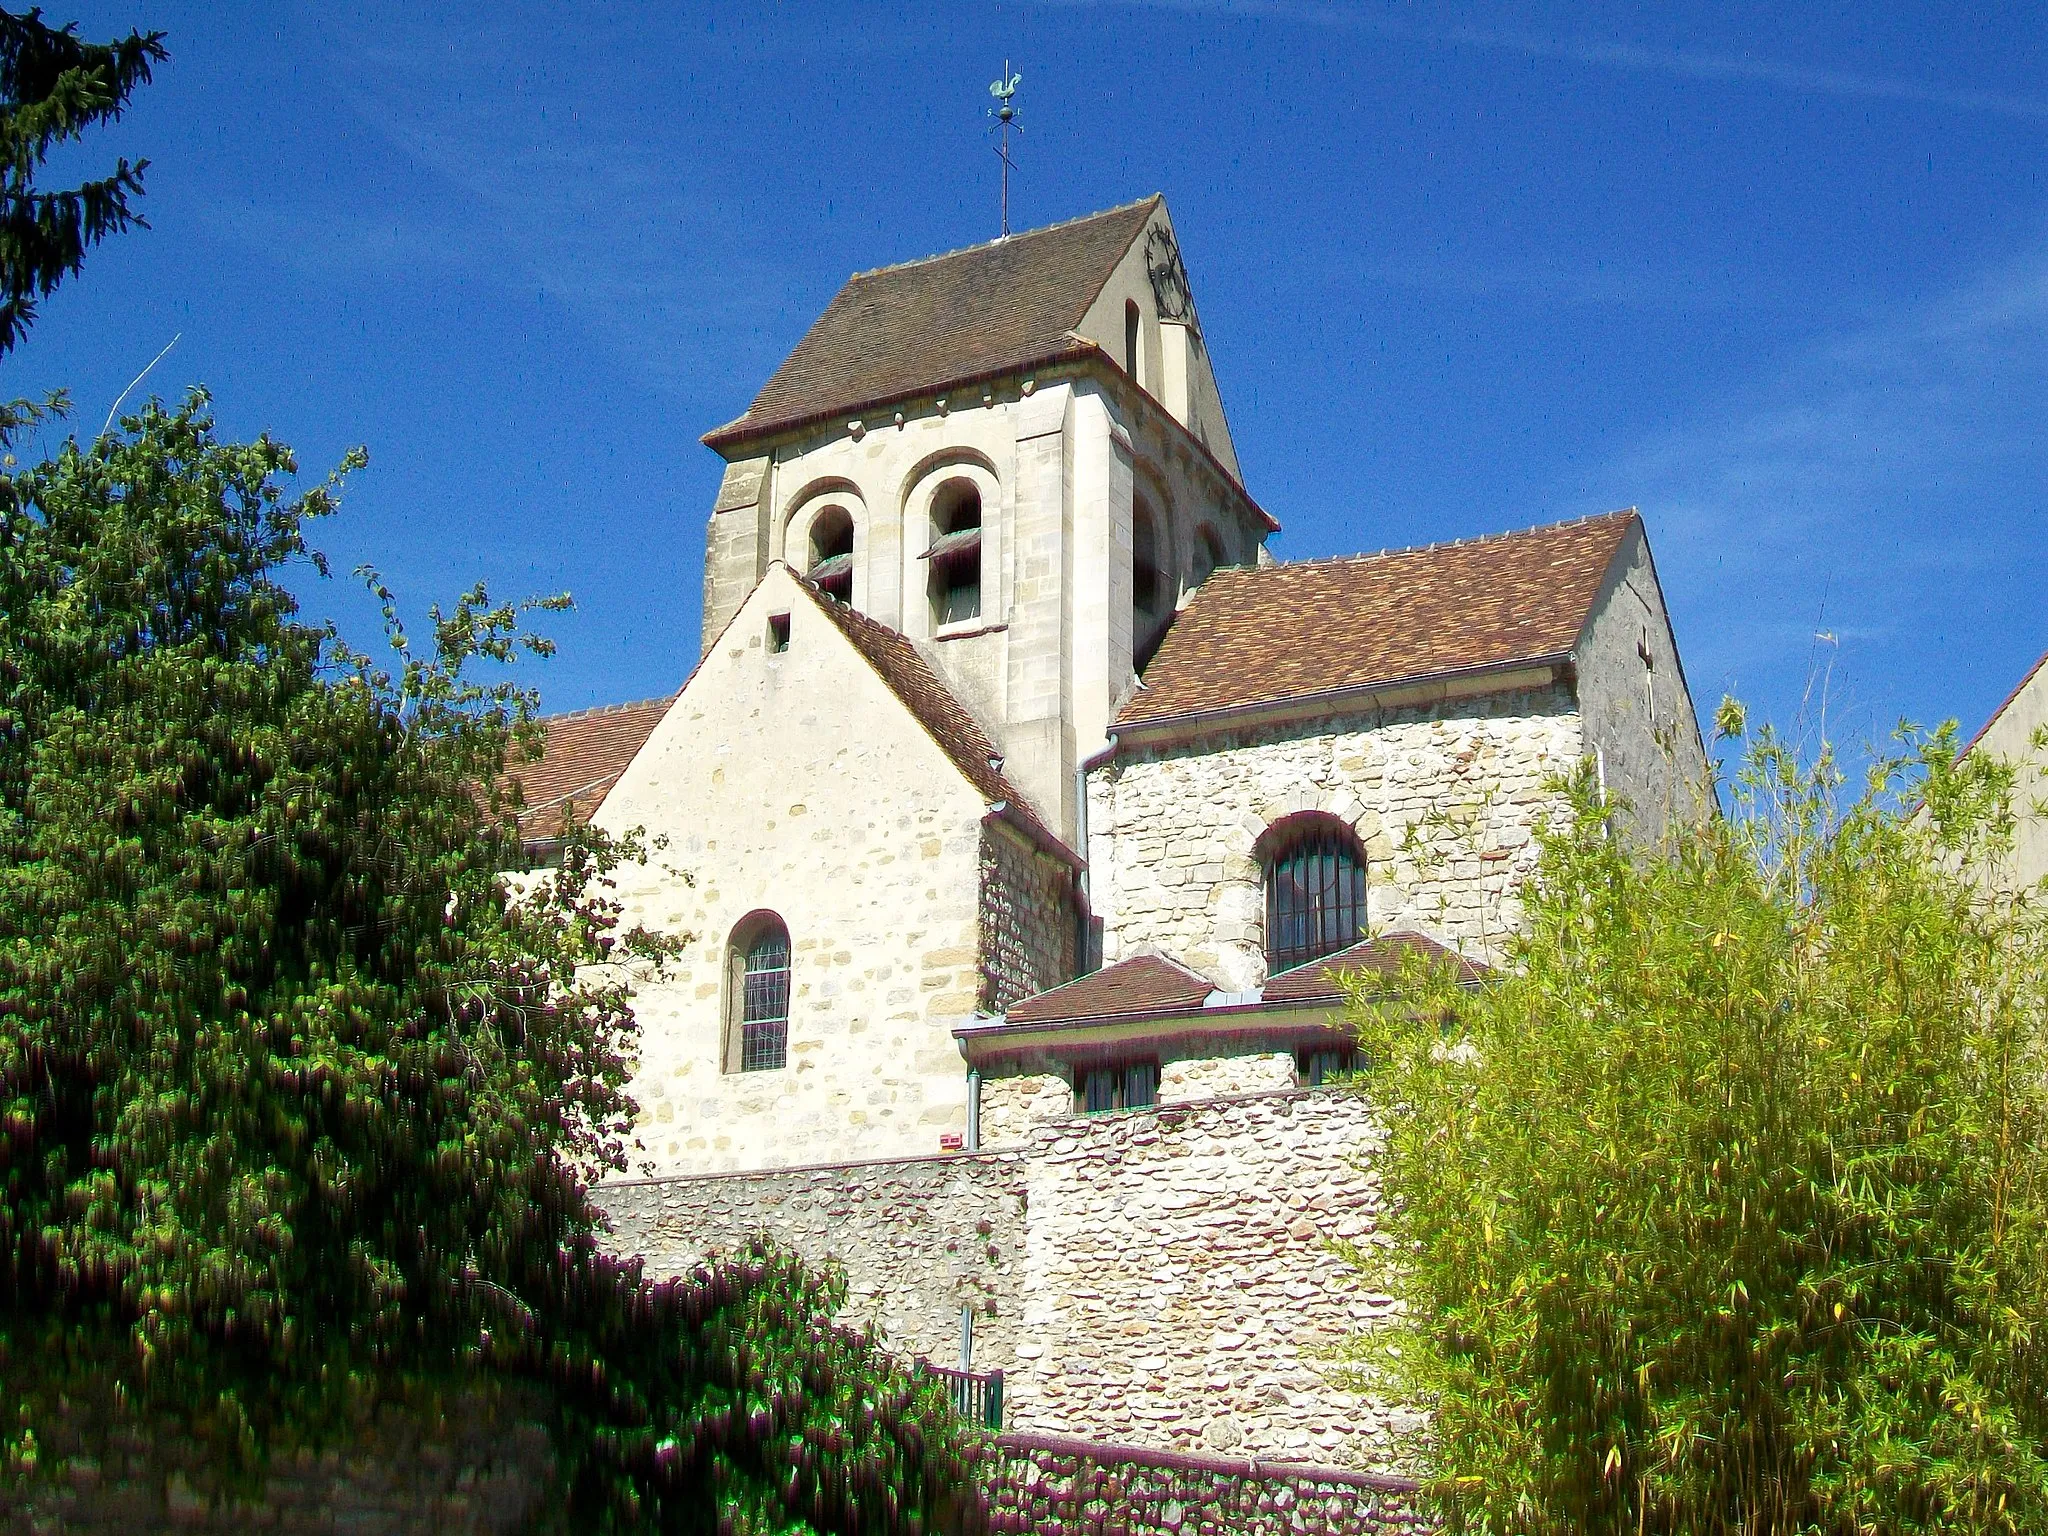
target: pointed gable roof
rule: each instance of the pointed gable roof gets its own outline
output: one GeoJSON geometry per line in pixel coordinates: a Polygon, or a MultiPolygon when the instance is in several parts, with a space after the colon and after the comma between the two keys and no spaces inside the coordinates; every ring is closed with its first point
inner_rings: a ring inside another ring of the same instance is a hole
{"type": "Polygon", "coordinates": [[[1074,333],[1117,265],[1164,199],[1157,194],[1122,207],[915,262],[854,274],[766,384],[744,415],[704,436],[704,443],[719,450],[773,432],[961,383],[1092,354],[1097,349],[1074,333]]]}
{"type": "Polygon", "coordinates": [[[1361,556],[1215,571],[1176,618],[1117,723],[1132,727],[1322,695],[1530,663],[1562,661],[1573,652],[1623,540],[1641,524],[1633,509],[1472,540],[1361,556]]]}
{"type": "Polygon", "coordinates": [[[539,761],[509,766],[504,778],[520,786],[524,805],[519,816],[521,835],[532,840],[558,836],[566,820],[588,821],[675,700],[676,694],[661,698],[599,707],[540,718],[545,744],[539,761]]]}
{"type": "Polygon", "coordinates": [[[1206,978],[1160,955],[1139,955],[1018,1002],[1006,1011],[1008,1023],[1042,1023],[1199,1009],[1215,988],[1206,978]]]}
{"type": "Polygon", "coordinates": [[[975,719],[931,669],[912,644],[898,632],[821,593],[814,584],[798,576],[796,582],[869,665],[982,797],[1004,806],[1006,816],[1039,845],[1077,868],[1081,860],[1040,818],[1000,768],[1002,754],[975,719]]]}

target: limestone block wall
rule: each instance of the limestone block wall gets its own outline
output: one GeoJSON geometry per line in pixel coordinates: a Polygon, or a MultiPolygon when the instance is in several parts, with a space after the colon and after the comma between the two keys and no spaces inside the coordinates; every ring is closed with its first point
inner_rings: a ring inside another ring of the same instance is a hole
{"type": "Polygon", "coordinates": [[[1585,720],[1586,753],[1597,754],[1607,791],[1617,806],[1626,806],[1625,825],[1646,842],[1654,842],[1672,826],[1690,824],[1706,811],[1707,765],[1699,724],[1645,536],[1639,526],[1629,534],[1597,599],[1579,650],[1578,693],[1585,720]]]}
{"type": "MultiPolygon", "coordinates": [[[[1160,1070],[1156,1094],[1161,1105],[1292,1090],[1299,1085],[1294,1051],[1257,1048],[1220,1055],[1214,1038],[1197,1035],[1159,1048],[1160,1070]]],[[[1072,1066],[1049,1056],[1024,1063],[1021,1069],[989,1071],[981,1077],[979,1127],[982,1147],[993,1149],[1024,1145],[1039,1127],[1073,1119],[1077,1113],[1072,1066]]]]}
{"type": "Polygon", "coordinates": [[[1102,745],[1111,712],[1133,681],[1130,633],[1132,498],[1137,483],[1161,520],[1162,566],[1177,587],[1193,585],[1200,532],[1206,528],[1228,563],[1256,560],[1267,530],[1257,509],[1236,482],[1219,399],[1207,383],[1208,450],[1182,430],[1151,395],[1104,361],[996,380],[899,403],[871,418],[833,423],[748,449],[727,471],[707,534],[704,645],[707,653],[775,558],[805,569],[811,521],[829,506],[846,511],[854,526],[853,606],[908,636],[1004,750],[1006,773],[1057,833],[1074,836],[1073,769],[1102,745]],[[983,500],[982,614],[974,623],[935,628],[927,590],[932,495],[949,481],[973,483],[983,500]]]}
{"type": "Polygon", "coordinates": [[[1327,1380],[1327,1348],[1390,1315],[1392,1300],[1363,1291],[1326,1240],[1370,1241],[1380,1198],[1376,1178],[1357,1166],[1379,1143],[1366,1103],[1340,1090],[1266,1093],[1038,1124],[1011,1150],[822,1169],[609,1185],[600,1192],[620,1251],[646,1255],[655,1274],[684,1272],[705,1253],[765,1229],[813,1259],[844,1263],[853,1293],[851,1320],[879,1322],[897,1350],[956,1364],[962,1301],[977,1307],[974,1368],[1006,1372],[1006,1428],[1169,1450],[1283,1458],[1370,1470],[1391,1468],[1391,1435],[1408,1422],[1402,1407],[1338,1390],[1327,1380]]]}
{"type": "Polygon", "coordinates": [[[772,570],[604,802],[597,821],[613,832],[639,827],[665,843],[645,866],[622,868],[618,893],[630,921],[695,938],[665,979],[642,978],[635,993],[641,1056],[633,1087],[644,1151],[656,1170],[701,1172],[936,1151],[942,1135],[966,1130],[965,1069],[950,1030],[974,1012],[981,985],[979,954],[984,801],[824,614],[781,569],[772,570]],[[728,962],[739,926],[762,911],[780,916],[793,946],[787,1066],[773,1071],[735,1072],[727,1041],[739,1015],[728,962]],[[769,616],[790,616],[788,650],[769,648],[769,616]]]}
{"type": "Polygon", "coordinates": [[[1147,943],[1213,978],[1226,991],[1249,989],[1265,980],[1262,873],[1253,851],[1257,838],[1275,821],[1305,809],[1332,813],[1355,827],[1368,855],[1368,921],[1375,929],[1411,922],[1482,958],[1520,920],[1515,892],[1535,863],[1534,827],[1555,802],[1545,780],[1574,766],[1583,750],[1579,716],[1569,690],[1558,686],[1211,736],[1186,745],[1129,749],[1088,778],[1092,902],[1103,927],[1105,965],[1147,943]]]}
{"type": "Polygon", "coordinates": [[[240,1532],[256,1529],[294,1536],[350,1531],[369,1536],[499,1536],[557,1528],[547,1513],[554,1458],[539,1394],[504,1391],[380,1405],[328,1444],[273,1448],[269,1464],[252,1487],[228,1486],[208,1445],[183,1425],[155,1420],[93,1421],[81,1410],[40,1448],[42,1465],[59,1469],[55,1476],[10,1487],[0,1470],[0,1536],[144,1536],[155,1531],[240,1532]]]}
{"type": "Polygon", "coordinates": [[[1073,979],[1077,929],[1073,875],[1068,866],[1030,844],[1002,822],[990,821],[984,825],[980,870],[980,927],[981,983],[978,1004],[983,1012],[998,1013],[1014,1002],[1073,979]]]}

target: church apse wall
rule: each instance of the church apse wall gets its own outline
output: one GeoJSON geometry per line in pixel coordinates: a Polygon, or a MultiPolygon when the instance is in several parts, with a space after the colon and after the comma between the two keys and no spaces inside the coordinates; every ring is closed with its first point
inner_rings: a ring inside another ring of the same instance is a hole
{"type": "Polygon", "coordinates": [[[1366,854],[1368,920],[1373,929],[1411,923],[1483,957],[1518,920],[1514,891],[1535,864],[1534,828],[1555,800],[1545,781],[1572,768],[1582,751],[1579,714],[1567,689],[1554,685],[1212,735],[1183,746],[1131,747],[1089,777],[1092,899],[1105,928],[1105,964],[1150,945],[1209,976],[1226,992],[1254,987],[1266,979],[1262,875],[1255,844],[1268,827],[1300,811],[1331,813],[1354,828],[1366,854]]]}

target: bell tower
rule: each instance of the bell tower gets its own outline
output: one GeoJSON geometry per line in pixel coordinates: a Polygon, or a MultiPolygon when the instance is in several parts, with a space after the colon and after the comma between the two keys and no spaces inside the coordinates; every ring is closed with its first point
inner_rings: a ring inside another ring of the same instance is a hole
{"type": "Polygon", "coordinates": [[[1075,769],[1097,750],[1186,594],[1218,566],[1255,563],[1275,523],[1245,493],[1174,227],[1160,196],[1121,208],[851,278],[740,418],[704,437],[728,462],[707,533],[704,619],[707,648],[774,561],[909,639],[998,746],[1006,773],[1062,837],[1076,836],[1075,769]]]}

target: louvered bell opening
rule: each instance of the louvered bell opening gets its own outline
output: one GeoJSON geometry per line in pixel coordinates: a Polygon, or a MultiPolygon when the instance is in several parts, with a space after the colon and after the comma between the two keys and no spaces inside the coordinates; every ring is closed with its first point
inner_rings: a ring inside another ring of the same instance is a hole
{"type": "Polygon", "coordinates": [[[973,557],[978,559],[981,546],[982,528],[975,526],[940,535],[920,558],[937,562],[973,557]]]}
{"type": "Polygon", "coordinates": [[[829,556],[815,562],[807,573],[807,578],[826,595],[843,604],[851,605],[854,556],[849,552],[829,556]]]}

